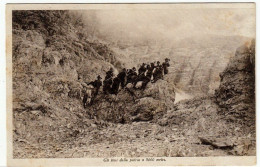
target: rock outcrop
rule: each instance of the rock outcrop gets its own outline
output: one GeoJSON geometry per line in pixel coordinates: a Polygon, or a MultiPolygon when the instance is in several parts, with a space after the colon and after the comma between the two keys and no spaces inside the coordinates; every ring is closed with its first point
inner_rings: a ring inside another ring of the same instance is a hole
{"type": "MultiPolygon", "coordinates": [[[[103,44],[99,41],[90,41],[87,37],[82,20],[74,13],[70,11],[31,11],[14,11],[13,14],[12,54],[13,108],[14,131],[13,135],[14,147],[14,157],[20,157],[19,150],[30,143],[34,143],[43,142],[42,149],[49,149],[53,143],[58,143],[66,140],[71,137],[75,136],[79,133],[78,129],[83,126],[89,127],[93,121],[88,119],[88,115],[86,115],[81,100],[82,96],[81,91],[83,82],[89,82],[95,79],[99,74],[103,77],[108,69],[112,67],[116,70],[122,68],[120,63],[116,58],[116,54],[107,45],[103,44]]],[[[27,151],[24,148],[22,152],[27,151]]]]}
{"type": "Polygon", "coordinates": [[[249,128],[253,131],[255,131],[255,71],[254,59],[255,57],[255,43],[253,39],[251,44],[246,44],[238,48],[235,55],[231,60],[224,71],[220,74],[221,80],[220,84],[219,89],[217,89],[215,94],[217,103],[221,107],[221,111],[225,114],[225,117],[231,121],[237,121],[249,128]]]}
{"type": "Polygon", "coordinates": [[[172,84],[164,80],[159,80],[155,83],[148,83],[148,84],[145,90],[136,89],[131,87],[123,89],[116,95],[105,95],[101,94],[94,100],[94,104],[89,107],[87,112],[92,116],[96,116],[97,119],[117,123],[127,123],[137,121],[149,121],[155,119],[159,116],[164,114],[168,110],[174,107],[175,94],[174,87],[172,84]]]}
{"type": "Polygon", "coordinates": [[[99,74],[103,79],[106,71],[110,68],[114,68],[116,74],[122,67],[121,62],[117,59],[118,55],[107,45],[97,39],[93,40],[88,39],[87,35],[88,31],[84,29],[84,24],[80,18],[76,14],[71,11],[13,11],[13,36],[12,65],[13,87],[13,138],[14,150],[13,154],[15,158],[28,157],[33,157],[35,152],[45,152],[44,155],[36,155],[40,157],[48,157],[50,149],[54,155],[57,150],[56,145],[64,142],[68,144],[85,131],[90,131],[107,125],[113,123],[125,123],[154,120],[161,114],[173,106],[174,100],[174,87],[169,83],[162,80],[158,81],[154,84],[148,83],[146,91],[136,90],[132,88],[121,90],[117,96],[113,95],[104,96],[101,92],[94,101],[94,104],[84,109],[82,103],[82,87],[83,83],[93,81],[99,74]],[[31,145],[36,146],[33,153],[31,145]]]}

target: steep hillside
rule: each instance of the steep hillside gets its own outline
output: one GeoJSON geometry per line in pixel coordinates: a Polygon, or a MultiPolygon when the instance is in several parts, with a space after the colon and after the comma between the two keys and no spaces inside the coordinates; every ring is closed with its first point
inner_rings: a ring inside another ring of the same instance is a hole
{"type": "Polygon", "coordinates": [[[127,123],[143,121],[150,121],[158,119],[164,113],[173,107],[175,98],[174,85],[169,82],[160,80],[153,84],[149,83],[144,91],[135,89],[130,87],[120,91],[118,95],[106,95],[99,93],[93,104],[84,109],[82,103],[83,93],[82,82],[90,82],[100,75],[104,78],[104,74],[110,67],[114,68],[116,72],[122,68],[120,61],[118,61],[116,53],[111,50],[109,46],[96,40],[88,40],[83,24],[77,14],[67,11],[15,11],[13,14],[13,119],[14,157],[20,158],[28,156],[33,157],[38,157],[55,156],[46,152],[49,151],[54,151],[57,145],[74,140],[75,137],[81,136],[84,131],[90,131],[93,127],[98,128],[111,123],[127,123]]]}
{"type": "Polygon", "coordinates": [[[220,112],[225,115],[226,119],[227,119],[233,122],[239,122],[247,127],[246,132],[255,134],[255,71],[255,67],[254,63],[255,55],[255,44],[254,40],[250,43],[244,45],[238,48],[235,55],[231,60],[224,71],[220,74],[221,80],[220,88],[216,90],[216,99],[218,103],[221,108],[220,112]]]}
{"type": "Polygon", "coordinates": [[[69,11],[13,11],[13,131],[13,152],[14,158],[60,158],[93,157],[108,157],[173,156],[177,157],[202,156],[255,155],[254,63],[254,42],[249,46],[243,46],[236,51],[236,55],[232,56],[234,45],[245,41],[234,38],[219,38],[216,42],[210,38],[204,38],[206,43],[200,45],[198,41],[191,40],[183,41],[184,47],[179,44],[174,45],[161,42],[131,43],[134,41],[111,43],[106,43],[96,37],[94,29],[89,30],[87,25],[77,13],[69,11]],[[104,80],[104,74],[110,67],[114,68],[116,73],[123,67],[130,68],[140,62],[162,60],[167,57],[171,58],[171,68],[169,73],[155,83],[149,82],[144,90],[136,89],[129,83],[125,89],[120,89],[117,95],[99,93],[93,103],[84,108],[82,102],[82,83],[94,80],[100,74],[104,80]],[[220,84],[219,88],[213,96],[213,91],[220,84]],[[224,72],[219,77],[220,71],[224,72]],[[229,63],[229,57],[233,57],[229,63]]]}
{"type": "MultiPolygon", "coordinates": [[[[26,142],[32,143],[43,142],[46,144],[61,141],[74,133],[68,127],[76,128],[82,125],[82,121],[88,118],[82,106],[81,101],[82,96],[81,92],[82,88],[82,82],[89,82],[95,79],[99,73],[102,77],[110,67],[121,69],[121,63],[117,61],[115,53],[102,43],[88,41],[84,32],[84,25],[77,15],[68,11],[13,11],[13,55],[12,59],[13,63],[13,99],[14,145],[15,151],[19,150],[20,144],[26,142]]],[[[15,158],[20,156],[14,151],[15,158]]]]}

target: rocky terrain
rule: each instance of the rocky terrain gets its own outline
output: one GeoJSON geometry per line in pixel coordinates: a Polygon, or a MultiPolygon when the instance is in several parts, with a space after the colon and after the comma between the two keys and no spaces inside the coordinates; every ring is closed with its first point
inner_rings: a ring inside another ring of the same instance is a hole
{"type": "Polygon", "coordinates": [[[246,127],[247,127],[246,132],[249,132],[253,135],[255,135],[255,60],[254,62],[255,56],[255,43],[253,39],[250,44],[245,44],[238,48],[235,55],[231,60],[224,71],[220,74],[221,80],[220,86],[216,91],[216,100],[220,107],[220,113],[224,114],[227,120],[234,122],[238,122],[246,127]]]}
{"type": "MultiPolygon", "coordinates": [[[[255,155],[255,112],[254,89],[254,41],[239,48],[233,56],[224,57],[233,51],[227,46],[226,50],[207,47],[205,43],[207,51],[199,52],[199,46],[195,43],[190,47],[194,49],[175,47],[172,51],[171,60],[176,62],[173,66],[173,70],[162,80],[148,84],[145,90],[136,90],[130,86],[125,89],[121,89],[118,95],[105,95],[99,92],[93,104],[84,109],[82,103],[82,83],[94,80],[99,73],[104,79],[104,74],[110,67],[114,68],[116,73],[124,67],[131,66],[136,57],[136,62],[145,61],[145,57],[134,56],[129,60],[129,51],[120,48],[118,44],[109,45],[101,39],[90,37],[88,26],[77,13],[68,11],[13,11],[13,18],[13,149],[13,158],[65,158],[88,157],[109,157],[172,156],[176,157],[199,156],[255,155]],[[197,80],[201,74],[207,78],[200,78],[204,86],[195,86],[200,84],[197,80]],[[187,51],[189,59],[184,56],[180,59],[187,51]],[[218,80],[218,75],[222,70],[222,72],[218,80]],[[218,88],[214,94],[214,88],[218,88]],[[193,96],[193,92],[199,92],[193,96]],[[197,51],[192,52],[196,47],[197,51]],[[229,63],[229,57],[232,57],[229,63]],[[172,55],[180,55],[176,57],[172,55]]],[[[165,48],[157,49],[163,58],[165,48]]],[[[136,55],[140,55],[140,49],[133,51],[136,55]]],[[[150,60],[156,60],[155,53],[150,60]]],[[[155,52],[148,49],[147,54],[155,52]]]]}
{"type": "Polygon", "coordinates": [[[155,119],[158,115],[162,115],[172,108],[174,105],[175,97],[174,86],[166,81],[160,80],[154,84],[150,83],[147,86],[145,90],[137,90],[133,88],[127,88],[122,90],[116,95],[104,95],[102,94],[98,96],[94,104],[89,107],[87,113],[89,113],[91,118],[95,117],[95,118],[99,120],[103,120],[116,123],[129,123],[137,121],[137,122],[142,121],[149,121],[155,119]]]}
{"type": "MultiPolygon", "coordinates": [[[[81,121],[82,115],[85,111],[82,106],[81,101],[82,96],[81,91],[83,82],[88,82],[95,79],[99,73],[102,77],[111,66],[115,70],[121,68],[120,62],[117,61],[115,53],[102,43],[88,41],[81,30],[84,25],[75,14],[67,11],[15,11],[13,14],[13,98],[14,134],[14,147],[18,140],[25,140],[33,143],[43,141],[48,143],[48,141],[58,142],[62,138],[70,135],[73,131],[66,129],[67,125],[75,128],[82,125],[77,121],[81,121]],[[39,116],[42,115],[42,121],[37,121],[35,116],[39,116]],[[59,131],[60,127],[64,131],[59,131]]],[[[19,157],[15,153],[14,157],[19,157]]]]}

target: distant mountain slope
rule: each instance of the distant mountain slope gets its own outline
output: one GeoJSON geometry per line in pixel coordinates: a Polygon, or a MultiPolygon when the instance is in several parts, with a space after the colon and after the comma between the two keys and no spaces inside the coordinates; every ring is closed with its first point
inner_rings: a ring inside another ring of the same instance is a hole
{"type": "Polygon", "coordinates": [[[250,40],[250,38],[238,36],[228,36],[208,35],[206,36],[195,36],[172,42],[160,40],[156,41],[141,41],[137,44],[131,44],[133,42],[120,40],[114,43],[114,50],[119,54],[121,62],[130,67],[140,64],[139,62],[152,62],[158,60],[162,62],[167,57],[171,59],[170,75],[173,77],[169,77],[177,87],[187,92],[198,94],[212,94],[219,85],[220,78],[219,77],[219,73],[223,71],[231,57],[233,56],[237,47],[250,40]],[[125,53],[123,55],[119,53],[125,53]]]}

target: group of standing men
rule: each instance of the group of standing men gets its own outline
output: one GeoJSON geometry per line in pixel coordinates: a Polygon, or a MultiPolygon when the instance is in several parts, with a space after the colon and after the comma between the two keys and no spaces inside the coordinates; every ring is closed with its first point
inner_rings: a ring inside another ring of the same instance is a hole
{"type": "MultiPolygon", "coordinates": [[[[121,72],[115,77],[114,78],[114,73],[113,68],[110,68],[110,70],[106,72],[106,74],[105,78],[103,82],[103,90],[104,94],[118,94],[121,85],[121,89],[124,89],[126,85],[130,83],[132,84],[135,89],[137,84],[140,80],[142,84],[141,84],[140,88],[144,90],[149,82],[155,83],[157,80],[162,79],[165,74],[168,74],[168,68],[170,65],[169,63],[170,59],[166,58],[164,62],[161,65],[160,61],[155,62],[151,63],[143,63],[139,68],[137,74],[135,66],[134,68],[128,69],[123,68],[121,72]]],[[[102,83],[100,75],[99,75],[95,81],[88,83],[88,85],[92,85],[94,88],[92,95],[92,102],[98,94],[99,90],[102,85],[102,83]]],[[[84,100],[83,98],[83,102],[84,104],[84,100]]],[[[84,106],[85,108],[85,103],[84,106]]]]}

